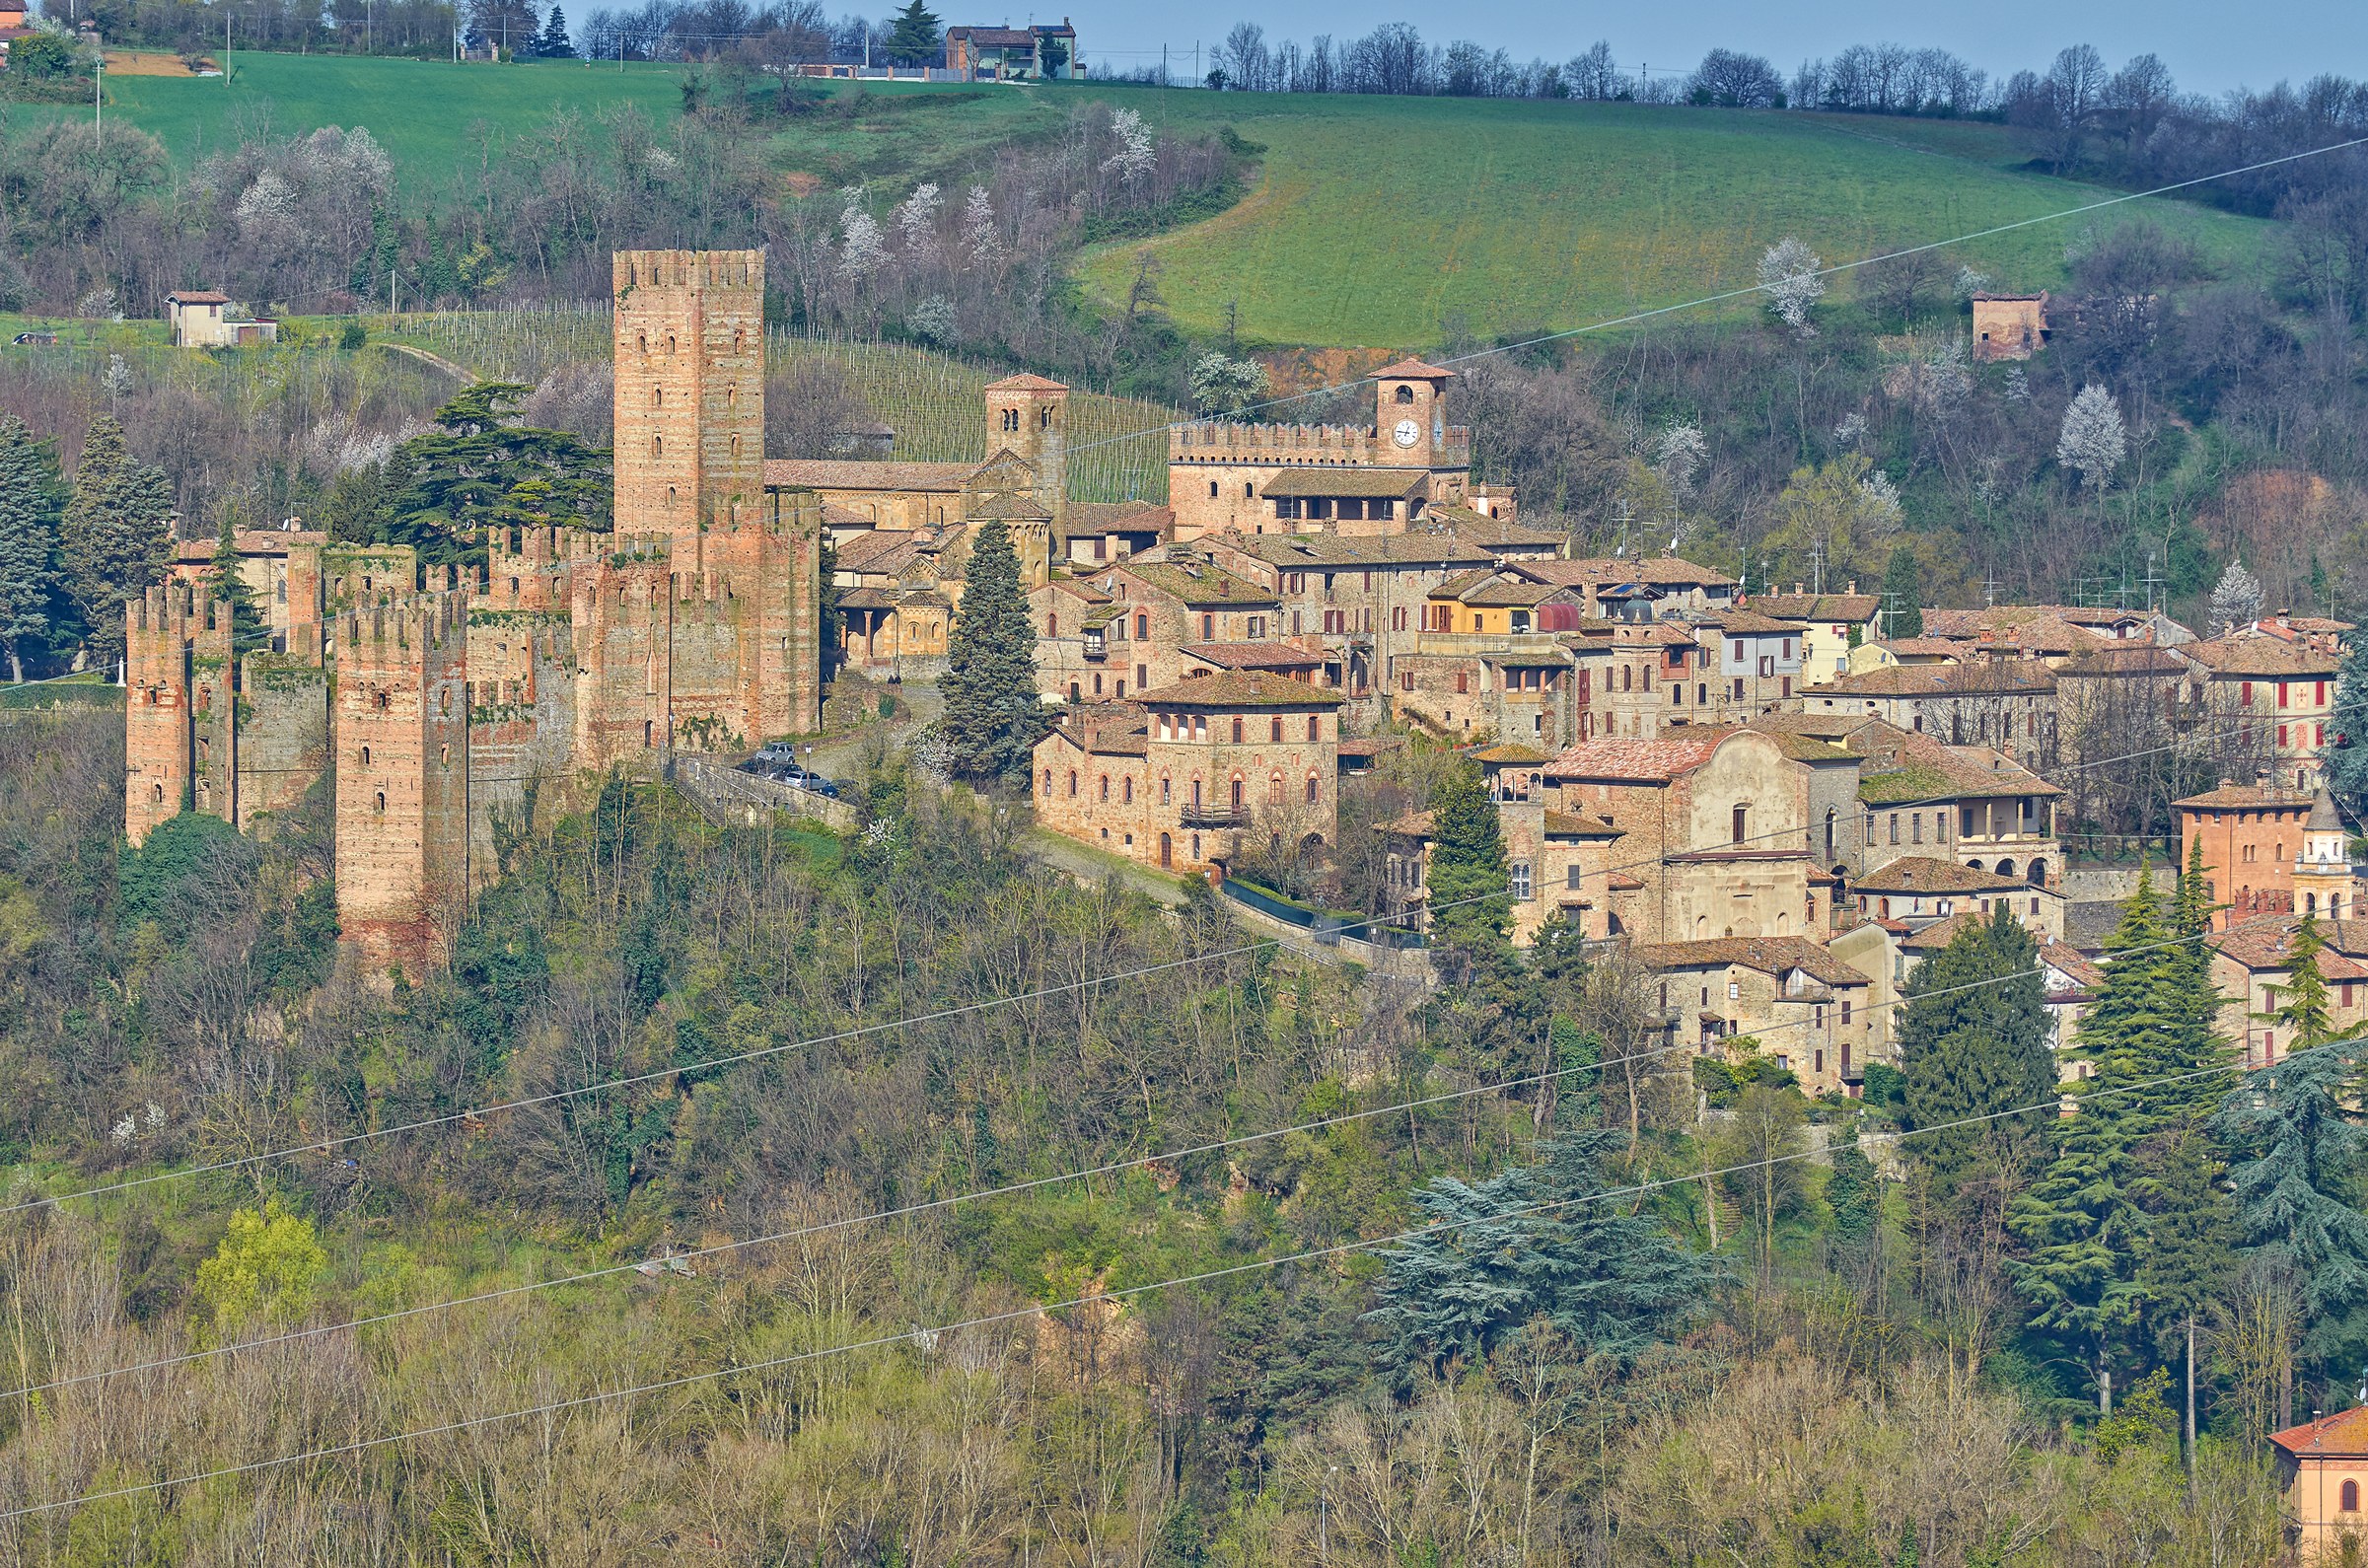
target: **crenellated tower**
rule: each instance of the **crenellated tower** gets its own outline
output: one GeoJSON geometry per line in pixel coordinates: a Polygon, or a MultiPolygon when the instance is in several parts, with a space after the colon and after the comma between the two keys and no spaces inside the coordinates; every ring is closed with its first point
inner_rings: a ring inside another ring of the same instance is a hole
{"type": "Polygon", "coordinates": [[[617,252],[612,261],[614,344],[613,444],[615,526],[620,533],[662,532],[685,544],[685,557],[696,558],[701,531],[753,514],[762,497],[763,379],[763,251],[654,250],[617,252]]]}
{"type": "Polygon", "coordinates": [[[126,607],[126,836],[135,847],[143,843],[151,830],[182,810],[190,797],[193,745],[189,697],[188,630],[193,599],[186,585],[154,586],[126,607]]]}

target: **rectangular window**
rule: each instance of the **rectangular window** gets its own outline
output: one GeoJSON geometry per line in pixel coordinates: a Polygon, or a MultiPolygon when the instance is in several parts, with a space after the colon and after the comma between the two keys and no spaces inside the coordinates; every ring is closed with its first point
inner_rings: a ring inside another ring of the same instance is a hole
{"type": "Polygon", "coordinates": [[[1415,677],[1410,670],[1401,673],[1401,691],[1412,692],[1415,688],[1415,677]]]}
{"type": "Polygon", "coordinates": [[[1732,700],[1741,701],[1744,697],[1744,679],[1740,677],[1734,678],[1732,684],[1732,700]]]}
{"type": "Polygon", "coordinates": [[[1758,676],[1763,678],[1773,677],[1775,660],[1768,656],[1762,656],[1758,661],[1758,676]]]}
{"type": "Polygon", "coordinates": [[[1850,1027],[1852,1020],[1852,1000],[1845,996],[1839,1001],[1839,1022],[1845,1028],[1850,1027]]]}
{"type": "Polygon", "coordinates": [[[1201,636],[1203,641],[1213,640],[1215,636],[1215,616],[1211,613],[1203,613],[1201,617],[1201,636]]]}
{"type": "Polygon", "coordinates": [[[1533,897],[1532,868],[1530,862],[1524,859],[1512,862],[1510,869],[1510,882],[1512,897],[1517,901],[1526,902],[1533,897]]]}
{"type": "Polygon", "coordinates": [[[1923,828],[1924,819],[1921,813],[1915,813],[1910,815],[1910,843],[1920,845],[1923,841],[1923,828]]]}
{"type": "MultiPolygon", "coordinates": [[[[1574,864],[1566,868],[1566,888],[1574,891],[1581,890],[1582,872],[1580,865],[1574,864]]],[[[2349,984],[2345,985],[2345,1005],[2349,1006],[2349,984]]]]}
{"type": "Polygon", "coordinates": [[[1900,813],[1889,813],[1889,843],[1896,845],[1900,843],[1900,813]]]}
{"type": "Polygon", "coordinates": [[[2280,709],[2286,708],[2289,701],[2289,682],[2280,680],[2277,684],[2277,704],[2280,709]]]}

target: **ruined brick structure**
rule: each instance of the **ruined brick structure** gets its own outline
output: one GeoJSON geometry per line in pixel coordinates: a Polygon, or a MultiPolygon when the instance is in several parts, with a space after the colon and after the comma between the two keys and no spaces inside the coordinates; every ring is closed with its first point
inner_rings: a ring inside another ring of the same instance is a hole
{"type": "Polygon", "coordinates": [[[437,962],[453,916],[496,869],[496,826],[579,805],[606,774],[659,775],[677,751],[727,752],[819,727],[821,501],[805,487],[768,480],[762,462],[762,252],[642,251],[615,257],[614,534],[559,529],[506,531],[486,539],[486,565],[467,574],[420,566],[408,546],[340,546],[300,531],[239,536],[241,555],[265,556],[273,648],[234,660],[229,615],[188,579],[150,591],[128,614],[126,832],[133,843],[184,809],[249,826],[324,783],[331,795],[340,928],[370,968],[420,971],[437,962]]]}

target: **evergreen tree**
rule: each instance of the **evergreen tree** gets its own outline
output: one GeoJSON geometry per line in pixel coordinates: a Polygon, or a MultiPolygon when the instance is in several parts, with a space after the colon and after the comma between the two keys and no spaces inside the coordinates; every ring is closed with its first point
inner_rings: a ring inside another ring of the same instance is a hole
{"type": "Polygon", "coordinates": [[[2211,1126],[2232,1155],[2229,1178],[2244,1253],[2289,1272],[2298,1284],[2305,1334],[2300,1350],[2306,1360],[2323,1362],[2353,1337],[2355,1317],[2368,1302],[2368,1219],[2354,1206],[2368,1136],[2345,1115],[2341,1101],[2355,1090],[2358,1047],[2348,1042],[2328,1042],[2297,1049],[2283,1060],[2254,1072],[2227,1099],[2211,1126]]]}
{"type": "Polygon", "coordinates": [[[61,529],[62,555],[69,586],[87,623],[89,646],[101,660],[111,662],[123,652],[124,602],[162,580],[172,551],[173,491],[162,469],[135,462],[128,453],[121,424],[104,414],[92,421],[61,529]]]}
{"type": "Polygon", "coordinates": [[[977,532],[965,572],[965,587],[950,638],[948,670],[942,681],[945,733],[956,771],[979,781],[1024,778],[1030,770],[1033,750],[1043,730],[1042,706],[1038,692],[1035,635],[1021,588],[1018,561],[1005,524],[990,520],[977,532]]]}
{"type": "Polygon", "coordinates": [[[207,598],[229,605],[232,612],[233,647],[235,656],[269,648],[271,636],[251,588],[244,577],[236,545],[233,518],[226,509],[220,525],[216,548],[206,576],[207,598]]]}
{"type": "Polygon", "coordinates": [[[2368,629],[2357,629],[2345,635],[2345,653],[2336,683],[2330,726],[2334,744],[2322,751],[2329,790],[2349,803],[2355,814],[2368,810],[2368,629]]]}
{"type": "Polygon", "coordinates": [[[2057,1072],[2049,1046],[2044,980],[2036,962],[2037,943],[2000,903],[1989,921],[1969,921],[1945,949],[1921,962],[1903,990],[1901,1047],[1906,1070],[1905,1121],[1916,1134],[1908,1144],[1936,1198],[1948,1204],[1969,1184],[2026,1167],[2041,1148],[2042,1132],[2051,1119],[2057,1072]],[[1999,1114],[2024,1107],[2038,1107],[2025,1116],[1999,1114]]]}
{"type": "Polygon", "coordinates": [[[2289,1032],[2288,1052],[2300,1052],[2338,1038],[2332,1024],[2332,1002],[2319,960],[2327,948],[2314,914],[2305,912],[2288,944],[2288,978],[2284,986],[2271,988],[2277,1005],[2254,1018],[2289,1032]]]}
{"type": "Polygon", "coordinates": [[[2214,1155],[2208,1135],[2202,1125],[2189,1125],[2168,1136],[2141,1194],[2151,1224],[2136,1281],[2159,1354],[2185,1358],[2186,1403],[2182,1440],[2191,1485],[2194,1471],[2196,1341],[2197,1320],[2231,1276],[2238,1232],[2234,1205],[2225,1187],[2225,1169],[2214,1155]]]}
{"type": "Polygon", "coordinates": [[[2180,876],[2170,915],[2171,961],[2166,968],[2171,1047],[2160,1065],[2161,1075],[2179,1078],[2152,1093],[2159,1126],[2180,1128],[2207,1118],[2236,1084],[2234,1044],[2221,1031],[2220,1019],[2224,1000],[2211,974],[2210,919],[2213,908],[2200,836],[2190,842],[2188,861],[2180,876]]]}
{"type": "Polygon", "coordinates": [[[57,587],[59,484],[53,456],[15,415],[0,414],[0,649],[7,656],[11,682],[24,680],[24,657],[45,641],[50,628],[50,604],[57,587]]]}
{"type": "Polygon", "coordinates": [[[1570,1337],[1575,1354],[1631,1358],[1703,1297],[1711,1281],[1711,1267],[1674,1239],[1658,1221],[1610,1196],[1599,1163],[1624,1140],[1601,1130],[1571,1133],[1538,1147],[1542,1160],[1476,1183],[1439,1176],[1413,1195],[1426,1225],[1439,1227],[1389,1249],[1378,1291],[1384,1305],[1368,1316],[1392,1333],[1399,1365],[1477,1359],[1542,1316],[1570,1337]]]}
{"type": "Polygon", "coordinates": [[[535,51],[539,57],[559,59],[574,58],[575,54],[561,6],[554,6],[546,19],[543,29],[535,46],[535,51]]]}
{"type": "Polygon", "coordinates": [[[402,443],[388,464],[397,488],[390,502],[392,521],[380,542],[411,543],[424,560],[439,564],[459,560],[471,551],[486,528],[563,526],[609,531],[613,489],[607,453],[568,433],[518,425],[516,408],[531,389],[517,383],[474,383],[434,412],[437,428],[402,443]]]}
{"type": "Polygon", "coordinates": [[[944,49],[940,18],[928,9],[925,0],[908,0],[907,4],[894,16],[886,45],[891,62],[899,66],[924,66],[943,63],[944,49]]]}
{"type": "Polygon", "coordinates": [[[1882,585],[1883,606],[1882,634],[1886,639],[1920,637],[1924,631],[1920,604],[1920,572],[1912,549],[1904,541],[1895,544],[1888,561],[1882,585]]]}
{"type": "Polygon", "coordinates": [[[1835,1145],[1825,1196],[1832,1216],[1830,1231],[1834,1241],[1846,1248],[1860,1248],[1872,1240],[1879,1212],[1880,1186],[1875,1169],[1852,1135],[1848,1142],[1835,1145]]]}
{"type": "Polygon", "coordinates": [[[1509,873],[1496,811],[1477,765],[1461,759],[1433,792],[1431,853],[1427,876],[1430,898],[1430,925],[1433,944],[1466,964],[1503,957],[1511,915],[1509,873]]]}

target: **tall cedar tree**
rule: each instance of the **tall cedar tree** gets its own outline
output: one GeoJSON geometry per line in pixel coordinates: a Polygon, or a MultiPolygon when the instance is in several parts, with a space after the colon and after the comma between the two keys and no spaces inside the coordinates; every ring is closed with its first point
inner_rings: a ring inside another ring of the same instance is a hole
{"type": "Polygon", "coordinates": [[[1883,605],[1882,635],[1887,638],[1908,638],[1922,636],[1923,624],[1920,604],[1920,572],[1913,551],[1903,542],[1895,545],[1888,561],[1882,585],[1883,605]]]}
{"type": "Polygon", "coordinates": [[[60,488],[53,455],[14,415],[0,414],[0,651],[5,651],[11,682],[24,680],[24,658],[45,643],[50,629],[50,602],[59,585],[57,556],[60,488]]]}
{"type": "Polygon", "coordinates": [[[241,655],[269,648],[271,636],[251,588],[242,573],[231,517],[226,514],[220,526],[216,549],[209,565],[206,580],[208,597],[217,602],[227,602],[232,609],[233,653],[241,655]]]}
{"type": "Polygon", "coordinates": [[[2323,751],[2328,787],[2332,793],[2348,802],[2355,814],[2368,810],[2368,627],[2354,630],[2345,636],[2345,654],[2337,678],[2330,726],[2335,744],[2323,751]]]}
{"type": "Polygon", "coordinates": [[[948,670],[941,682],[945,732],[957,772],[978,781],[1024,778],[1030,770],[1033,750],[1043,732],[1043,710],[1038,691],[1035,633],[1022,593],[1017,558],[1006,526],[992,520],[980,528],[965,570],[965,588],[950,638],[948,670]]]}
{"type": "Polygon", "coordinates": [[[392,499],[392,519],[373,542],[409,543],[420,550],[422,560],[442,564],[470,557],[484,528],[562,525],[607,532],[611,526],[612,483],[608,453],[568,433],[518,425],[515,409],[531,390],[523,385],[490,382],[472,385],[434,412],[437,428],[401,444],[389,463],[399,489],[392,499]]]}
{"type": "Polygon", "coordinates": [[[2211,973],[2210,921],[2214,908],[2200,835],[2190,841],[2188,861],[2180,877],[2170,917],[2173,961],[2165,976],[2173,993],[2172,1024],[2176,1045],[2161,1066],[2163,1073],[2181,1075],[2179,1081],[2166,1085],[2153,1096],[2162,1126],[2184,1126],[2209,1117],[2237,1082],[2234,1042],[2221,1032],[2220,1021],[2224,1000],[2211,973]]]}
{"type": "Polygon", "coordinates": [[[112,416],[103,415],[92,421],[60,532],[62,556],[69,587],[86,622],[89,648],[103,661],[113,661],[124,649],[124,602],[163,580],[172,550],[173,492],[163,469],[135,462],[127,450],[122,427],[112,416]]]}
{"type": "Polygon", "coordinates": [[[941,19],[927,8],[924,0],[910,0],[893,17],[887,44],[890,59],[898,66],[923,66],[943,63],[944,49],[941,19]]]}
{"type": "Polygon", "coordinates": [[[1570,1133],[1537,1147],[1541,1160],[1476,1183],[1439,1176],[1413,1195],[1428,1230],[1388,1250],[1378,1293],[1384,1304],[1368,1317],[1392,1334],[1395,1357],[1400,1366],[1478,1360],[1540,1316],[1571,1338],[1575,1354],[1632,1358],[1704,1297],[1712,1278],[1711,1267],[1671,1236],[1657,1220],[1615,1197],[1601,1176],[1600,1162],[1625,1142],[1618,1134],[1596,1130],[1570,1133]]]}
{"type": "Polygon", "coordinates": [[[2186,1394],[2182,1444],[2191,1485],[2194,1472],[2197,1322],[2205,1308],[2217,1298],[2234,1269],[2234,1249],[2239,1237],[2235,1207],[2226,1188],[2226,1169],[2217,1159],[2204,1126],[2192,1124],[2164,1135],[2161,1151],[2150,1160],[2143,1200],[2152,1220],[2137,1281],[2158,1355],[2184,1358],[2186,1394]]]}
{"type": "Polygon", "coordinates": [[[1944,949],[1919,964],[1905,987],[1900,1048],[1906,1065],[1905,1113],[1911,1129],[1939,1128],[1973,1117],[1993,1118],[1918,1134],[1909,1144],[1935,1197],[1948,1205],[1969,1185],[2026,1170],[2040,1149],[2058,1076],[2049,1044],[2044,982],[2036,962],[2037,943],[2000,903],[1989,921],[1970,921],[1944,949]],[[2025,1116],[1998,1113],[2039,1106],[2025,1116]]]}
{"type": "Polygon", "coordinates": [[[2139,883],[2106,948],[2103,980],[2076,1033],[2076,1043],[2096,1064],[2073,1116],[2054,1122],[2053,1159],[2029,1191],[2013,1202],[2008,1226],[2031,1249],[2011,1270],[2017,1287],[2035,1308],[2034,1326],[2061,1335],[2079,1347],[2097,1390],[2101,1410],[2111,1413],[2112,1370],[2122,1336],[2136,1324],[2142,1301],[2138,1278],[2150,1222],[2140,1207],[2139,1146],[2158,1122],[2154,1092],[2135,1093],[2171,1068],[2182,1045],[2172,974],[2180,962],[2149,870],[2141,867],[2139,883]]]}
{"type": "Polygon", "coordinates": [[[1427,874],[1433,943],[1468,965],[1496,957],[1495,950],[1506,946],[1511,912],[1508,867],[1496,811],[1477,765],[1461,759],[1433,791],[1431,856],[1427,874]]]}

